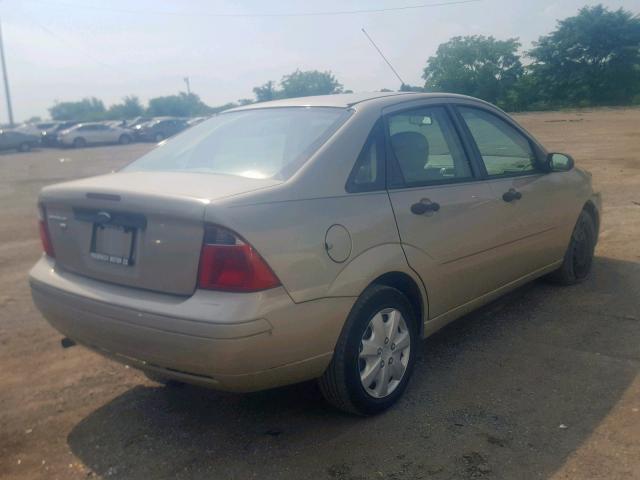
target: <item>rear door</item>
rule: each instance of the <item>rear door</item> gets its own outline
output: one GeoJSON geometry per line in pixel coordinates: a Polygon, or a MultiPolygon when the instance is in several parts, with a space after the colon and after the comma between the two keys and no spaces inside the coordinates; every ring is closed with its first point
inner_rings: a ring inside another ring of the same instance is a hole
{"type": "Polygon", "coordinates": [[[488,272],[501,262],[496,259],[495,250],[501,241],[498,234],[502,221],[501,206],[494,201],[493,191],[488,183],[481,180],[479,167],[472,162],[467,148],[457,133],[451,108],[445,105],[425,105],[408,109],[396,108],[386,112],[388,188],[402,243],[409,264],[420,276],[425,284],[429,298],[429,315],[433,318],[465,303],[484,293],[497,287],[500,281],[488,272]]]}
{"type": "Polygon", "coordinates": [[[493,192],[494,199],[501,207],[505,223],[501,235],[505,243],[504,252],[511,260],[509,273],[512,280],[546,266],[560,259],[566,247],[563,236],[558,231],[565,221],[563,216],[566,191],[562,185],[564,177],[546,172],[542,164],[545,153],[519,126],[499,111],[477,106],[460,106],[456,107],[463,125],[470,135],[473,151],[493,192]]]}

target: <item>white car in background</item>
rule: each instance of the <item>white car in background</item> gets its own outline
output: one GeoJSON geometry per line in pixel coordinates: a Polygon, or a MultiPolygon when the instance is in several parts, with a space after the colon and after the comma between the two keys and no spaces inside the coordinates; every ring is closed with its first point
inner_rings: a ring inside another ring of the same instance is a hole
{"type": "Polygon", "coordinates": [[[76,148],[80,148],[94,144],[115,144],[113,143],[126,144],[131,143],[133,136],[130,130],[116,126],[100,123],[81,123],[58,133],[57,137],[58,143],[62,146],[71,146],[76,148]]]}

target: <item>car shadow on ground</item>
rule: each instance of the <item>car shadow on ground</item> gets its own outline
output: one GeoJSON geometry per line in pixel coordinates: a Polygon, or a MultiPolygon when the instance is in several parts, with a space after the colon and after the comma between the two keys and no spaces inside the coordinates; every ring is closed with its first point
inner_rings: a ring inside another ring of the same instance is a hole
{"type": "Polygon", "coordinates": [[[314,382],[248,395],[225,394],[187,386],[179,388],[138,386],[122,394],[84,418],[70,433],[67,440],[73,453],[97,474],[118,478],[328,478],[349,479],[382,478],[546,478],[555,472],[610,412],[640,370],[640,314],[637,300],[640,296],[640,264],[597,257],[593,275],[585,284],[561,288],[539,280],[456,322],[423,343],[410,388],[396,407],[375,418],[354,418],[332,410],[322,400],[314,382]]]}

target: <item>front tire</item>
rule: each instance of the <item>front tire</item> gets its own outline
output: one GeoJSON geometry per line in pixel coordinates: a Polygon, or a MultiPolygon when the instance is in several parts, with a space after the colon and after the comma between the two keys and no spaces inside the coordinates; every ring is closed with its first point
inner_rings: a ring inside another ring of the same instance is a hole
{"type": "Polygon", "coordinates": [[[402,396],[411,375],[417,352],[419,331],[415,314],[407,298],[398,289],[380,285],[373,285],[363,292],[350,312],[335,349],[333,358],[331,363],[319,381],[320,388],[326,400],[335,407],[344,411],[361,415],[372,415],[383,411],[390,407],[402,396]]]}
{"type": "Polygon", "coordinates": [[[24,142],[19,145],[18,150],[20,152],[29,152],[31,149],[31,144],[27,142],[24,142]]]}
{"type": "Polygon", "coordinates": [[[132,140],[130,136],[125,134],[124,134],[119,137],[119,144],[124,145],[130,144],[132,140]]]}
{"type": "Polygon", "coordinates": [[[86,147],[87,143],[85,139],[82,137],[78,137],[73,140],[73,147],[76,148],[82,148],[86,147]]]}
{"type": "Polygon", "coordinates": [[[572,234],[569,246],[565,254],[562,266],[557,270],[553,272],[549,275],[549,279],[554,282],[564,285],[570,285],[579,283],[585,280],[589,275],[592,266],[596,241],[596,229],[593,218],[587,211],[583,210],[578,218],[572,234]]]}
{"type": "Polygon", "coordinates": [[[160,133],[157,133],[156,135],[155,133],[154,140],[157,144],[158,143],[164,140],[165,138],[164,134],[160,133]]]}

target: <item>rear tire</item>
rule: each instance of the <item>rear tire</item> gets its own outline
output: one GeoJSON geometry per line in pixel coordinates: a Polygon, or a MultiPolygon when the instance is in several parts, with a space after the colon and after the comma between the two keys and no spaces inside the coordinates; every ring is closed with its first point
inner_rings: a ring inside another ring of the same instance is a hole
{"type": "Polygon", "coordinates": [[[130,136],[125,134],[124,134],[119,137],[119,143],[122,145],[126,145],[130,143],[131,143],[132,140],[130,136]]]}
{"type": "Polygon", "coordinates": [[[419,331],[415,314],[408,299],[398,290],[389,286],[373,285],[363,292],[351,310],[336,346],[331,363],[319,381],[319,385],[325,399],[338,409],[359,415],[372,415],[383,411],[392,406],[402,395],[410,378],[418,348],[419,331]]]}
{"type": "Polygon", "coordinates": [[[548,276],[550,281],[564,285],[570,285],[579,283],[585,280],[589,275],[592,266],[596,241],[596,228],[592,217],[587,211],[583,210],[578,218],[576,225],[572,234],[569,246],[565,254],[562,266],[548,276]]]}
{"type": "Polygon", "coordinates": [[[26,142],[24,142],[19,145],[18,150],[20,152],[28,152],[31,150],[31,146],[30,143],[26,142]]]}
{"type": "Polygon", "coordinates": [[[85,139],[82,137],[78,137],[73,140],[73,147],[76,148],[82,148],[86,147],[87,143],[85,139]]]}

